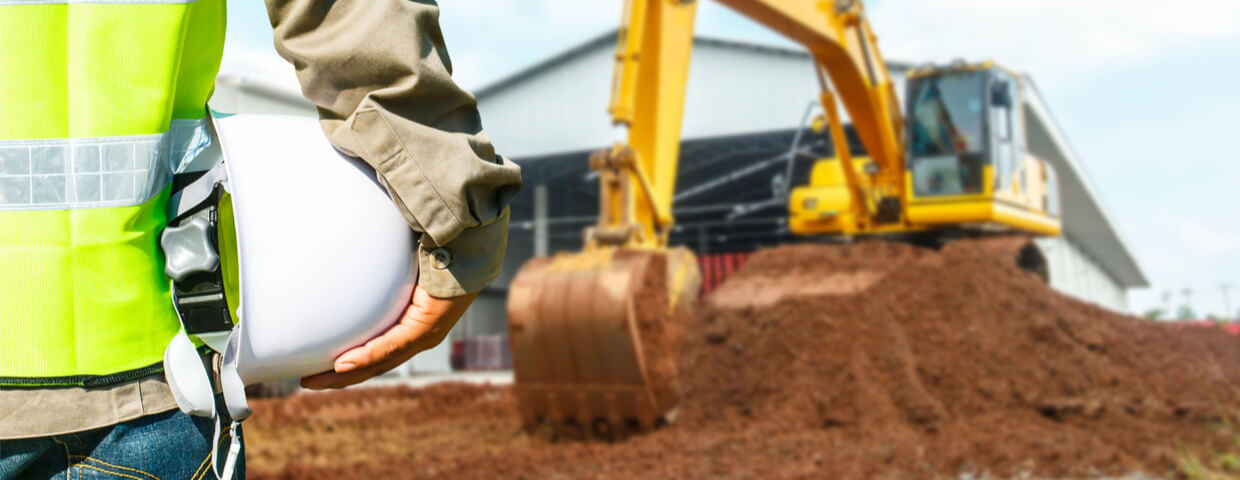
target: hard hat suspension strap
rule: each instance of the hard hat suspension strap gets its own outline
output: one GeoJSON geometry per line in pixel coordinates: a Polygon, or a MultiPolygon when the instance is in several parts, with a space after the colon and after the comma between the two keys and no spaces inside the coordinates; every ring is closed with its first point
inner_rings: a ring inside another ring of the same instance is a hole
{"type": "MultiPolygon", "coordinates": [[[[168,203],[168,226],[161,235],[160,243],[166,257],[165,272],[173,281],[172,296],[186,334],[201,337],[214,333],[228,333],[233,326],[226,295],[219,253],[218,228],[218,207],[226,187],[226,172],[222,163],[205,172],[178,175],[174,178],[173,193],[168,203]]],[[[222,345],[210,345],[218,351],[222,351],[222,345]]]]}

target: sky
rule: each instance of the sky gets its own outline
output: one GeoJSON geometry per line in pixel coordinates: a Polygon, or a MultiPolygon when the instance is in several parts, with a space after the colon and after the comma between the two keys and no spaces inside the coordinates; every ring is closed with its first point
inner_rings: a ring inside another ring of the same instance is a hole
{"type": "MultiPolygon", "coordinates": [[[[1231,283],[1230,312],[1240,311],[1240,127],[1240,0],[1003,0],[870,0],[865,3],[884,55],[890,60],[910,62],[995,59],[1011,68],[1031,74],[1102,197],[1102,202],[1152,284],[1151,288],[1131,291],[1129,304],[1135,313],[1162,306],[1169,291],[1172,310],[1186,303],[1183,290],[1191,289],[1191,306],[1200,314],[1224,315],[1223,283],[1231,283]]],[[[441,23],[458,83],[474,90],[618,26],[620,0],[441,0],[441,23]]],[[[276,57],[271,44],[271,29],[260,1],[229,0],[229,30],[223,69],[260,69],[296,86],[290,68],[276,57]]],[[[779,36],[713,2],[700,3],[697,35],[775,45],[794,46],[779,36]]]]}

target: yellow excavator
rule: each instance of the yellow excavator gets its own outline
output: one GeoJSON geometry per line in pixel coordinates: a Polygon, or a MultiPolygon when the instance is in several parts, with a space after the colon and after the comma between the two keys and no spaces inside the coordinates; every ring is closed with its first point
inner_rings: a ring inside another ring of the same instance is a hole
{"type": "MultiPolygon", "coordinates": [[[[684,316],[691,314],[700,283],[695,257],[685,248],[668,248],[685,95],[697,2],[690,0],[626,0],[618,41],[610,112],[623,140],[590,157],[590,167],[599,173],[600,212],[597,224],[586,230],[584,251],[532,259],[516,276],[509,291],[508,310],[516,393],[525,426],[549,425],[558,434],[608,437],[648,429],[674,418],[678,397],[675,365],[684,316]]],[[[907,74],[907,121],[862,5],[859,0],[717,0],[805,47],[812,55],[819,82],[822,116],[817,125],[831,136],[835,156],[815,162],[808,183],[789,194],[789,226],[794,233],[807,235],[928,234],[947,232],[1058,234],[1060,230],[1053,169],[1025,151],[1021,77],[991,63],[918,68],[907,74]],[[842,103],[867,155],[851,155],[837,102],[842,103]]]]}

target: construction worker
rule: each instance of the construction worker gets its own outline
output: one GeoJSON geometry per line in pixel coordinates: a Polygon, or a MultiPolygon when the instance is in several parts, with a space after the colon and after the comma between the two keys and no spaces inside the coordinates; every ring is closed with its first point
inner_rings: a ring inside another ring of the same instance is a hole
{"type": "MultiPolygon", "coordinates": [[[[212,438],[213,421],[180,413],[161,372],[161,354],[179,327],[158,245],[173,166],[186,164],[201,148],[208,102],[223,50],[226,0],[0,0],[0,478],[76,478],[93,474],[123,478],[209,478],[212,447],[241,431],[212,438]]],[[[332,1],[328,0],[266,0],[278,52],[295,66],[305,96],[318,107],[321,123],[333,146],[372,165],[390,196],[421,239],[417,249],[420,277],[402,321],[371,342],[340,355],[332,371],[301,379],[306,388],[341,388],[381,374],[440,342],[480,289],[498,274],[504,252],[510,200],[520,186],[520,169],[495,153],[481,126],[474,98],[450,79],[451,66],[438,24],[438,7],[433,0],[332,1]]]]}

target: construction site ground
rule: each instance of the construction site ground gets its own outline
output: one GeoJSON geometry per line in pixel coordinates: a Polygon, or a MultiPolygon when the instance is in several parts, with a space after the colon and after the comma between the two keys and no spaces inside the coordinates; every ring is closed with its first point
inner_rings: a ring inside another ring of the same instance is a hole
{"type": "Polygon", "coordinates": [[[794,245],[762,251],[704,301],[685,327],[686,340],[679,354],[680,407],[672,425],[620,441],[566,441],[543,429],[523,430],[511,387],[457,383],[424,387],[392,386],[295,395],[286,399],[253,401],[255,415],[244,424],[250,478],[1110,478],[1167,478],[1181,474],[1191,458],[1224,472],[1227,453],[1237,451],[1240,429],[1233,424],[1240,409],[1240,339],[1216,328],[1158,323],[1111,312],[1053,292],[1041,278],[1016,268],[1008,246],[985,241],[958,241],[939,251],[878,241],[842,246],[794,245]]]}

